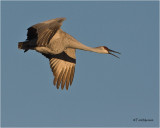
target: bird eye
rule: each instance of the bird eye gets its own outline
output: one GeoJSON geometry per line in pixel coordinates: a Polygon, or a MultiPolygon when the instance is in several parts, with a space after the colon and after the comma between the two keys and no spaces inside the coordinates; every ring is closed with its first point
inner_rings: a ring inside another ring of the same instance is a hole
{"type": "Polygon", "coordinates": [[[104,47],[104,49],[108,51],[109,50],[106,46],[102,46],[104,47]]]}

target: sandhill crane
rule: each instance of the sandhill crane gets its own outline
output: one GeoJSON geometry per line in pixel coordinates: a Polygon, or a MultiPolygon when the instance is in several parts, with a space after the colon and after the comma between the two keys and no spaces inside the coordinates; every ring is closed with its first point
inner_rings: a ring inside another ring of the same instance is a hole
{"type": "Polygon", "coordinates": [[[116,57],[119,57],[111,53],[112,52],[120,54],[119,52],[114,51],[110,49],[105,46],[95,47],[94,48],[86,46],[81,43],[74,38],[70,35],[65,32],[60,28],[62,24],[62,22],[67,18],[55,18],[57,19],[53,19],[36,24],[28,28],[27,38],[26,41],[18,43],[18,47],[19,49],[23,49],[24,51],[25,52],[29,50],[35,50],[43,55],[48,58],[50,62],[50,66],[54,76],[54,82],[53,80],[54,86],[55,84],[58,90],[61,84],[61,88],[62,90],[66,84],[66,88],[68,91],[69,83],[71,86],[74,76],[76,60],[75,52],[77,48],[78,49],[88,51],[105,54],[110,54],[116,57]]]}

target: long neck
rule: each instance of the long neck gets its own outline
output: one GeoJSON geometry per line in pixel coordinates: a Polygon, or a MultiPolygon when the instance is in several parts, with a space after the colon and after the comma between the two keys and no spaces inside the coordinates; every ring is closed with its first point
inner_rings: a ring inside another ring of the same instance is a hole
{"type": "Polygon", "coordinates": [[[77,49],[88,51],[99,53],[105,53],[98,47],[89,47],[77,41],[72,41],[70,42],[68,47],[72,48],[77,49]]]}

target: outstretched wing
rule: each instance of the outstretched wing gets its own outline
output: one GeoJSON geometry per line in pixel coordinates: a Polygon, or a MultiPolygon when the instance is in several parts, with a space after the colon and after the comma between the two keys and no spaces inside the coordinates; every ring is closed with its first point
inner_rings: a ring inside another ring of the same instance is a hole
{"type": "Polygon", "coordinates": [[[66,87],[67,91],[69,87],[69,83],[71,86],[74,77],[75,69],[76,60],[75,57],[75,49],[67,49],[66,51],[59,54],[53,55],[46,55],[42,54],[45,56],[48,58],[49,58],[50,62],[50,66],[52,70],[54,77],[54,82],[53,82],[57,87],[58,90],[61,84],[61,89],[63,89],[66,84],[66,87]]]}
{"type": "Polygon", "coordinates": [[[36,42],[38,46],[45,46],[49,43],[51,39],[60,28],[62,24],[62,22],[67,18],[58,18],[50,20],[43,22],[39,23],[30,27],[29,29],[28,27],[27,40],[31,40],[36,39],[36,42]]]}

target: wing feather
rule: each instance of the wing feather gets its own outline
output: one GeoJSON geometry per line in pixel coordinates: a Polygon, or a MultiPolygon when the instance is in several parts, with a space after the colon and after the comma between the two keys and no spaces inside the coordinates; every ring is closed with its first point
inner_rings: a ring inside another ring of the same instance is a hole
{"type": "Polygon", "coordinates": [[[61,72],[58,78],[57,84],[57,88],[58,90],[61,83],[65,70],[65,67],[64,67],[61,72]]]}
{"type": "Polygon", "coordinates": [[[72,66],[70,78],[70,86],[72,84],[74,76],[75,68],[75,66],[72,66]]]}
{"type": "Polygon", "coordinates": [[[65,72],[63,76],[61,87],[62,91],[66,82],[66,78],[68,73],[69,66],[66,66],[65,72]]]}
{"type": "MultiPolygon", "coordinates": [[[[62,53],[55,55],[49,55],[50,65],[51,68],[54,76],[54,79],[53,84],[56,85],[56,86],[58,90],[61,84],[61,89],[65,89],[64,88],[66,85],[66,89],[67,91],[69,87],[69,83],[71,85],[73,81],[75,69],[76,60],[73,58],[67,55],[66,52],[62,52],[62,53]]],[[[72,51],[74,54],[75,54],[76,53],[72,51]]],[[[42,54],[45,56],[48,56],[46,55],[42,54]]],[[[74,56],[76,55],[72,55],[74,56]]]]}
{"type": "Polygon", "coordinates": [[[69,86],[70,78],[72,66],[71,64],[68,69],[68,73],[66,79],[66,90],[68,90],[69,86]]]}
{"type": "Polygon", "coordinates": [[[54,80],[54,85],[56,85],[57,81],[62,70],[61,65],[63,67],[61,63],[63,62],[61,61],[60,60],[61,64],[60,62],[59,64],[56,68],[55,66],[53,72],[55,77],[54,80]]]}
{"type": "Polygon", "coordinates": [[[32,26],[29,29],[28,27],[27,40],[31,40],[36,39],[36,44],[39,46],[47,46],[45,45],[49,44],[50,41],[55,34],[60,28],[62,24],[62,22],[66,19],[64,18],[58,18],[54,19],[42,22],[32,26]]]}
{"type": "Polygon", "coordinates": [[[54,60],[50,61],[51,63],[50,64],[52,67],[57,63],[60,61],[56,59],[52,59],[54,60]]]}

